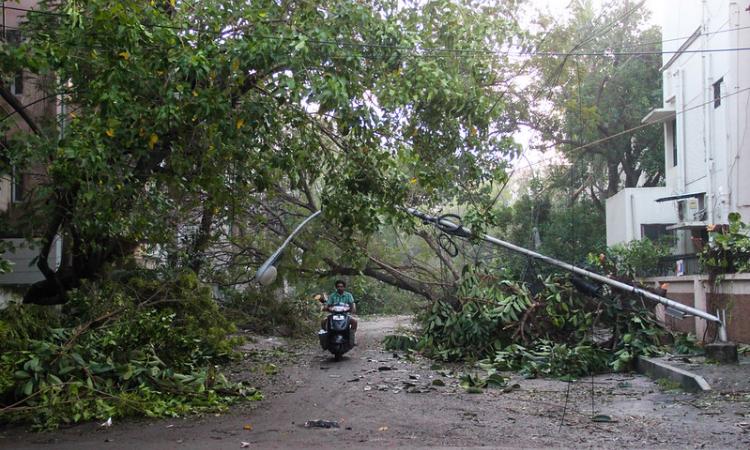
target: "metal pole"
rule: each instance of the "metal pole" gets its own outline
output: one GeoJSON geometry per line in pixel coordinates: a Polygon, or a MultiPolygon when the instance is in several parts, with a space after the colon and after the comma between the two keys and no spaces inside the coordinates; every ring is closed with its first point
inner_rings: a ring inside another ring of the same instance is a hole
{"type": "MultiPolygon", "coordinates": [[[[719,341],[727,342],[727,336],[724,322],[719,315],[715,316],[704,311],[688,306],[667,298],[642,289],[581,268],[504,241],[485,234],[479,237],[483,240],[505,248],[515,252],[523,254],[574,273],[585,276],[624,291],[639,295],[664,305],[704,319],[712,322],[716,322],[719,326],[719,341]]],[[[431,222],[444,229],[462,236],[472,235],[471,231],[448,220],[430,216],[408,207],[409,213],[426,221],[431,222]]]]}
{"type": "Polygon", "coordinates": [[[283,251],[301,229],[310,221],[322,213],[321,209],[313,213],[298,225],[279,248],[262,264],[256,272],[254,279],[258,279],[269,267],[276,263],[283,251]]]}

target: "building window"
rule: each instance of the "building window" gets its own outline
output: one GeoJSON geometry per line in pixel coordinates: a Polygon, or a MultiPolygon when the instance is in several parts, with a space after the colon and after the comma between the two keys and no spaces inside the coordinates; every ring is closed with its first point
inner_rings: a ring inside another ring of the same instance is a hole
{"type": "Polygon", "coordinates": [[[13,80],[10,84],[10,89],[11,93],[15,95],[19,95],[23,94],[24,88],[24,80],[23,71],[17,73],[13,80]]]}
{"type": "Polygon", "coordinates": [[[713,85],[713,92],[714,108],[718,108],[721,104],[721,97],[722,99],[721,90],[721,85],[723,82],[723,77],[716,81],[713,85]]]}
{"type": "MultiPolygon", "coordinates": [[[[10,87],[10,92],[15,95],[19,95],[23,94],[24,88],[24,76],[22,71],[18,71],[13,78],[8,80],[10,87]]],[[[1,40],[4,40],[15,47],[22,42],[22,36],[19,30],[13,29],[3,29],[3,35],[1,40]]]]}
{"type": "Polygon", "coordinates": [[[671,120],[669,126],[671,133],[672,160],[672,167],[677,166],[678,160],[678,153],[677,136],[678,138],[677,129],[677,122],[676,118],[671,120]]]}
{"type": "Polygon", "coordinates": [[[18,171],[14,166],[12,170],[12,177],[11,198],[12,202],[16,203],[24,201],[25,187],[24,178],[23,174],[18,171]]]}
{"type": "Polygon", "coordinates": [[[670,224],[641,224],[641,237],[646,238],[654,242],[659,242],[665,239],[672,239],[674,235],[673,231],[666,230],[670,224]]]}

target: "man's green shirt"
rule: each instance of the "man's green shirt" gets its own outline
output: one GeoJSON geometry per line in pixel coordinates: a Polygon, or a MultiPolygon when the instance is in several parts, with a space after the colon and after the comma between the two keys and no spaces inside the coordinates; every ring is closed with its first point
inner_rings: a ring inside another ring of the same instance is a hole
{"type": "Polygon", "coordinates": [[[331,294],[330,294],[326,303],[327,305],[331,306],[341,304],[346,304],[352,306],[354,305],[354,299],[351,293],[345,291],[343,294],[339,294],[336,290],[331,294]]]}

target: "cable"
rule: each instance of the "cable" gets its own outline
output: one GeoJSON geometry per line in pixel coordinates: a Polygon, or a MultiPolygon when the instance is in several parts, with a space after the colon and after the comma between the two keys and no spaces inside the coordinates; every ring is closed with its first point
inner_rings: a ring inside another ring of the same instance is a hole
{"type": "Polygon", "coordinates": [[[69,15],[65,13],[57,13],[52,11],[24,8],[9,6],[4,3],[0,9],[6,9],[23,12],[29,12],[46,15],[59,16],[66,17],[69,15]]]}
{"type": "MultiPolygon", "coordinates": [[[[645,123],[617,133],[613,135],[593,141],[583,145],[574,148],[569,151],[572,152],[590,147],[595,145],[647,127],[653,125],[653,123],[645,123]]],[[[712,99],[708,101],[676,112],[675,115],[679,115],[707,105],[712,103],[716,100],[712,99]]],[[[536,161],[520,168],[523,169],[538,165],[553,159],[552,157],[536,161]]],[[[746,91],[750,91],[750,87],[748,88],[744,88],[720,97],[722,99],[736,95],[737,95],[746,91]]]]}
{"type": "MultiPolygon", "coordinates": [[[[444,58],[464,55],[481,56],[528,57],[538,56],[561,57],[575,57],[582,56],[599,57],[659,55],[684,53],[688,54],[695,53],[716,53],[750,51],[750,47],[745,47],[683,50],[625,51],[601,50],[584,52],[568,51],[501,51],[427,47],[421,48],[405,46],[338,40],[305,39],[305,43],[326,46],[351,47],[365,49],[382,49],[404,51],[413,53],[404,56],[431,58],[444,58]]],[[[292,37],[265,35],[258,35],[254,38],[273,40],[298,42],[300,38],[292,37]]],[[[155,24],[141,24],[145,27],[153,27],[189,31],[206,31],[192,28],[155,24]]],[[[59,16],[66,16],[66,14],[28,9],[6,7],[6,8],[29,12],[59,16]]],[[[596,35],[576,45],[574,49],[579,48],[584,44],[602,33],[622,19],[618,19],[609,24],[604,30],[600,30],[596,35]]],[[[368,55],[350,55],[345,57],[357,57],[365,59],[378,59],[368,55]]],[[[222,31],[216,34],[227,34],[222,31]]]]}
{"type": "MultiPolygon", "coordinates": [[[[650,45],[663,44],[669,42],[679,41],[683,41],[693,36],[691,35],[682,36],[668,39],[663,39],[659,41],[650,41],[632,45],[622,48],[628,49],[641,47],[650,45]]],[[[719,30],[708,32],[702,32],[701,35],[704,36],[712,35],[735,31],[739,31],[747,29],[750,29],[750,26],[741,26],[743,27],[738,27],[719,30]]]]}
{"type": "Polygon", "coordinates": [[[558,430],[558,434],[560,432],[564,423],[564,421],[566,414],[568,406],[570,393],[570,386],[573,382],[569,379],[567,379],[567,384],[565,398],[562,415],[559,426],[558,430]]]}

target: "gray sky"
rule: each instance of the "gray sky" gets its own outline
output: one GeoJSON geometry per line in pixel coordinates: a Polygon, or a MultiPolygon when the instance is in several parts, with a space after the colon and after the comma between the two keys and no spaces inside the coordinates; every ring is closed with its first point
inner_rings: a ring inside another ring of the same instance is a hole
{"type": "MultiPolygon", "coordinates": [[[[529,3],[541,8],[547,9],[559,16],[566,13],[565,12],[571,0],[531,0],[529,3]]],[[[651,19],[651,23],[657,24],[661,23],[661,20],[665,13],[667,4],[668,2],[664,0],[646,0],[645,7],[649,9],[652,13],[651,19]]],[[[592,0],[595,6],[601,5],[605,0],[592,0]]]]}

